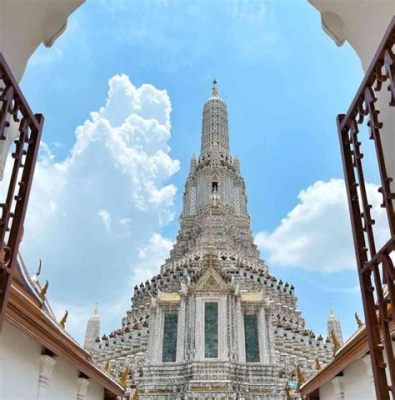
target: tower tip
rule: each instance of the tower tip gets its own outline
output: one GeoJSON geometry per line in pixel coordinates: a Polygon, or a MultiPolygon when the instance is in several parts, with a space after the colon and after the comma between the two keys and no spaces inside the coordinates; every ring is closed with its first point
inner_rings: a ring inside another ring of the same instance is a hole
{"type": "Polygon", "coordinates": [[[211,96],[214,97],[219,97],[218,90],[217,81],[215,78],[212,83],[212,91],[211,96]]]}

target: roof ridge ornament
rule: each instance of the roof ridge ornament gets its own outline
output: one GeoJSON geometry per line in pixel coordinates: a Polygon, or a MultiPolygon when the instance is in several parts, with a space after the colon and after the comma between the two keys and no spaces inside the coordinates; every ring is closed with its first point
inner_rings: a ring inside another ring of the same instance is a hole
{"type": "Polygon", "coordinates": [[[60,321],[59,324],[64,330],[65,328],[66,323],[67,321],[68,315],[68,313],[69,315],[68,310],[66,310],[64,315],[60,321]]]}

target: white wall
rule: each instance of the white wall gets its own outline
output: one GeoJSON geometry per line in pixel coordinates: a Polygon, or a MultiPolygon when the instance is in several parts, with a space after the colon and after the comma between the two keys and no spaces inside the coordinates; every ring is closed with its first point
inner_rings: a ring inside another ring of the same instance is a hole
{"type": "MultiPolygon", "coordinates": [[[[49,381],[49,386],[45,395],[41,391],[41,397],[38,397],[38,391],[42,352],[43,349],[41,345],[6,321],[0,335],[0,400],[76,400],[77,396],[79,371],[65,360],[57,357],[52,376],[49,381]]],[[[79,399],[88,400],[100,400],[104,399],[104,388],[96,382],[90,381],[86,396],[79,399]]]]}
{"type": "Polygon", "coordinates": [[[102,386],[95,382],[90,382],[87,393],[86,398],[86,400],[91,400],[104,399],[104,389],[102,386]]]}
{"type": "Polygon", "coordinates": [[[58,360],[54,368],[53,375],[51,380],[51,384],[48,391],[47,399],[65,400],[76,399],[77,395],[77,380],[79,374],[77,370],[73,368],[69,365],[63,360],[58,360]]]}
{"type": "Polygon", "coordinates": [[[323,385],[319,390],[320,400],[337,400],[341,399],[348,400],[376,400],[374,384],[369,373],[370,365],[370,358],[368,364],[363,359],[359,359],[346,367],[343,371],[343,377],[336,378],[338,381],[338,385],[332,380],[323,385]]]}
{"type": "Polygon", "coordinates": [[[23,334],[10,324],[5,321],[0,338],[0,400],[37,400],[38,380],[40,365],[40,357],[42,350],[42,346],[32,339],[23,334]]]}
{"type": "MultiPolygon", "coordinates": [[[[350,365],[344,372],[345,384],[345,391],[346,399],[371,400],[376,400],[375,392],[374,387],[374,383],[369,379],[367,366],[363,360],[360,359],[350,365]]],[[[370,358],[368,361],[370,362],[370,358]]]]}

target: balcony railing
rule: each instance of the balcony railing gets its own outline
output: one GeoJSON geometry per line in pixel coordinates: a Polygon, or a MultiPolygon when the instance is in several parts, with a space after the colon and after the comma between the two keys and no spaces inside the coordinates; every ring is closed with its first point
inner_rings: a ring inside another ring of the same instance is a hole
{"type": "Polygon", "coordinates": [[[337,121],[352,228],[361,291],[377,399],[384,400],[390,399],[390,394],[395,400],[395,364],[389,325],[394,316],[395,298],[394,282],[395,272],[392,258],[395,247],[395,219],[393,202],[395,198],[392,185],[395,169],[388,171],[389,157],[395,160],[395,152],[390,153],[388,147],[383,146],[383,139],[390,141],[394,128],[392,121],[395,121],[395,58],[393,52],[395,41],[395,17],[391,22],[367,72],[346,115],[339,115],[337,121]],[[372,192],[365,179],[365,173],[369,173],[370,180],[373,176],[370,170],[376,164],[382,202],[381,206],[385,211],[384,219],[388,226],[387,243],[379,244],[378,228],[375,224],[372,198],[372,192]],[[375,163],[369,163],[369,155],[375,163]]]}
{"type": "MultiPolygon", "coordinates": [[[[33,114],[14,77],[2,54],[0,52],[0,148],[8,147],[9,138],[13,138],[10,160],[10,168],[6,165],[4,177],[0,184],[5,194],[5,200],[0,205],[0,330],[4,320],[7,303],[10,293],[12,280],[16,272],[17,255],[23,232],[23,227],[32,181],[35,166],[37,158],[44,119],[41,114],[33,114]]],[[[7,148],[3,156],[7,157],[7,148]]]]}

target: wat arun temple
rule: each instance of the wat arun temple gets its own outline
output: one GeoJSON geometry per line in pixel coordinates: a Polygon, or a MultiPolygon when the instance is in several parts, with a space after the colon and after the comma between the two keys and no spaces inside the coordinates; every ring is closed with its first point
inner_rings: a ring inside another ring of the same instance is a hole
{"type": "MultiPolygon", "coordinates": [[[[213,81],[210,99],[204,104],[202,124],[201,149],[199,157],[192,156],[189,174],[185,186],[179,232],[170,256],[158,270],[157,275],[135,287],[131,307],[122,320],[122,325],[110,334],[98,337],[98,318],[89,320],[85,346],[100,367],[122,381],[132,398],[161,400],[168,399],[189,399],[285,400],[298,397],[292,393],[292,384],[310,376],[320,367],[332,360],[336,337],[328,338],[318,337],[308,328],[297,305],[297,298],[293,286],[274,277],[260,255],[253,238],[247,206],[246,186],[240,171],[240,160],[230,153],[227,106],[218,93],[217,81],[213,81]]],[[[339,322],[332,317],[338,341],[342,340],[339,322]]]]}

